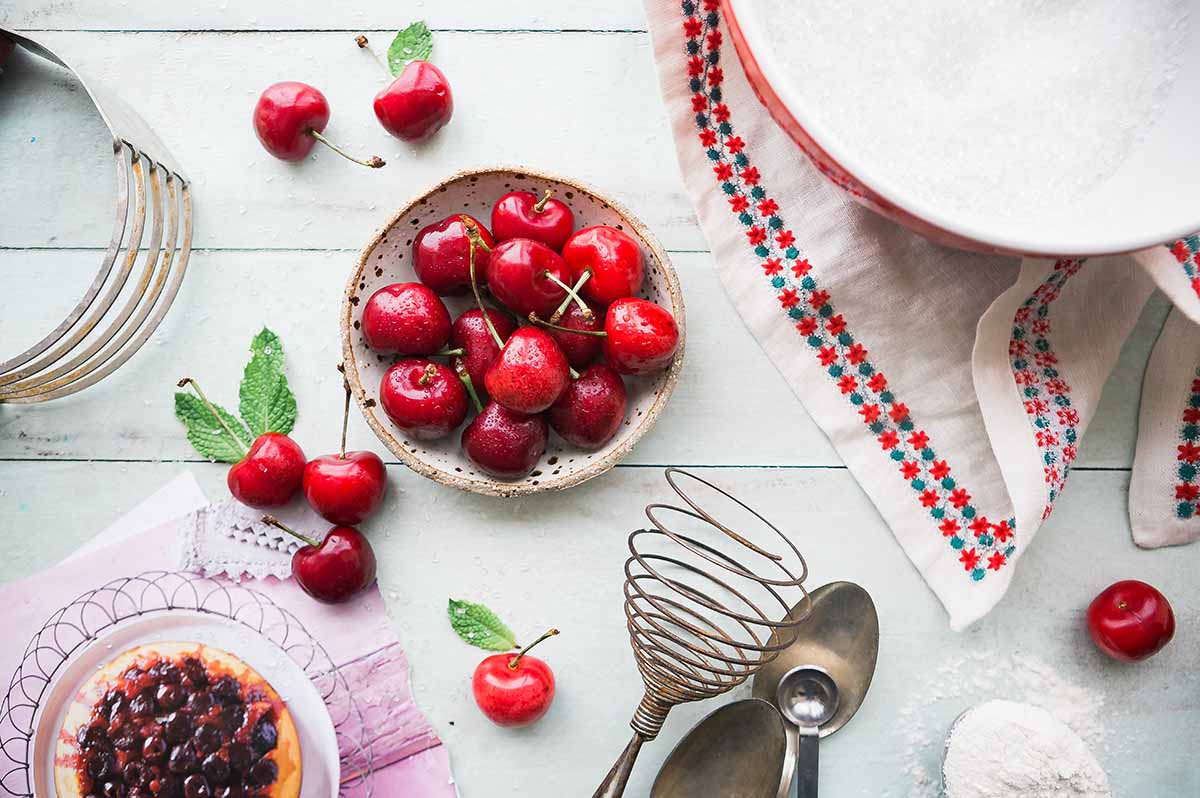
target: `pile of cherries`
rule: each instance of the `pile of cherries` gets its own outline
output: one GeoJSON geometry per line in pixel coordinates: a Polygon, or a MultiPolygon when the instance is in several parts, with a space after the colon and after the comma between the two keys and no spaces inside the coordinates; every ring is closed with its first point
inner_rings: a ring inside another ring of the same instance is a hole
{"type": "Polygon", "coordinates": [[[417,282],[396,283],[379,289],[365,302],[360,325],[366,344],[379,354],[400,357],[384,374],[380,388],[382,410],[406,435],[425,441],[449,436],[467,419],[469,402],[478,412],[461,434],[463,452],[482,472],[509,481],[529,475],[547,448],[550,427],[566,441],[584,450],[598,450],[611,440],[625,419],[627,396],[623,376],[650,375],[669,367],[679,344],[678,327],[669,310],[636,296],[645,280],[645,260],[639,244],[618,228],[591,225],[575,232],[572,210],[548,191],[542,199],[524,190],[502,196],[492,211],[490,231],[470,214],[454,214],[419,231],[411,246],[417,282]],[[453,320],[441,297],[471,294],[476,305],[453,320]],[[495,302],[484,304],[484,288],[495,302]],[[431,358],[450,357],[450,365],[431,358]]]}
{"type": "Polygon", "coordinates": [[[244,689],[234,677],[211,674],[206,664],[196,657],[185,657],[179,662],[163,659],[130,667],[96,704],[87,723],[77,730],[81,789],[86,798],[245,798],[269,795],[279,768],[269,753],[277,747],[278,731],[272,703],[253,688],[244,689]]]}

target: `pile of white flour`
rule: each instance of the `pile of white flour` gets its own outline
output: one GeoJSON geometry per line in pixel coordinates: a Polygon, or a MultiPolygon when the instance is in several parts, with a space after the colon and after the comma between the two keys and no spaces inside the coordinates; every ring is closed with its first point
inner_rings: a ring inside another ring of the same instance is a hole
{"type": "Polygon", "coordinates": [[[759,0],[774,52],[817,132],[843,144],[843,150],[882,188],[899,187],[920,201],[986,215],[1022,213],[1077,201],[1115,172],[1156,121],[1186,53],[1189,20],[1187,0],[828,0],[821,2],[759,0]]]}
{"type": "Polygon", "coordinates": [[[949,739],[943,768],[947,798],[1112,798],[1107,776],[1082,739],[1066,725],[1045,710],[1031,705],[1002,700],[992,700],[968,710],[956,724],[949,739]]]}

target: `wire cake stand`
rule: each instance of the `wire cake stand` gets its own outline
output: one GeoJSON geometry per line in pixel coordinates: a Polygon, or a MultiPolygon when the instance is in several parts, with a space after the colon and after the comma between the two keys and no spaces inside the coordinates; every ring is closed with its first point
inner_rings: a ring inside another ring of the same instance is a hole
{"type": "Polygon", "coordinates": [[[311,636],[295,615],[255,589],[193,573],[153,570],[136,576],[116,579],[85,593],[53,613],[31,640],[0,704],[0,795],[18,798],[33,798],[36,772],[35,738],[53,681],[102,637],[130,623],[170,613],[186,612],[233,622],[241,631],[264,638],[297,665],[314,685],[329,712],[340,753],[340,795],[372,796],[372,741],[362,712],[345,678],[321,644],[311,636]]]}

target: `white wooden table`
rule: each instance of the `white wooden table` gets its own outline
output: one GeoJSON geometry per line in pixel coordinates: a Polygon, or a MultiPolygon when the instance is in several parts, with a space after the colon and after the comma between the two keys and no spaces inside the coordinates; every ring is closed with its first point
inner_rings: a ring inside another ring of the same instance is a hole
{"type": "MultiPolygon", "coordinates": [[[[190,469],[213,498],[224,492],[224,469],[199,460],[172,414],[173,385],[186,372],[232,402],[249,338],[265,322],[282,335],[301,413],[295,435],[311,455],[335,449],[340,407],[336,306],[357,250],[389,213],[419,188],[458,168],[499,163],[529,164],[577,176],[624,200],[659,234],[681,275],[688,307],[689,355],[681,386],[657,427],[616,471],[567,493],[509,502],[453,493],[390,463],[391,494],[384,512],[366,528],[380,553],[380,583],[413,664],[415,693],[449,746],[463,796],[521,795],[530,798],[588,795],[623,745],[640,687],[624,635],[620,588],[624,541],[648,500],[664,498],[663,464],[689,465],[739,492],[797,535],[810,560],[815,584],[846,577],[867,586],[879,605],[883,633],[879,672],[861,715],[822,752],[824,789],[829,796],[929,796],[937,792],[914,775],[939,756],[933,738],[965,704],[1003,692],[938,683],[969,680],[947,663],[1031,656],[1105,697],[1113,716],[1099,752],[1119,795],[1200,796],[1194,753],[1199,707],[1200,547],[1144,553],[1130,543],[1125,503],[1142,369],[1166,308],[1155,300],[1125,349],[1061,503],[1020,567],[1008,598],[989,618],[957,636],[853,479],[742,326],[722,291],[677,173],[638,1],[516,0],[461,3],[360,0],[353,3],[0,0],[0,24],[29,31],[120,92],[159,133],[194,181],[197,247],[181,294],[157,335],[130,363],[94,389],[41,407],[0,406],[0,579],[9,580],[50,565],[172,476],[190,469]],[[454,638],[443,617],[448,595],[486,601],[525,634],[556,624],[565,632],[541,651],[557,672],[561,689],[552,713],[533,729],[505,732],[484,721],[469,699],[469,675],[480,654],[454,638]],[[383,134],[370,108],[383,76],[352,40],[361,31],[385,47],[391,32],[422,16],[436,30],[436,58],[455,88],[454,122],[428,145],[411,148],[383,134]],[[1136,668],[1118,667],[1094,653],[1082,630],[1083,607],[1108,582],[1133,575],[1168,591],[1180,620],[1176,641],[1159,656],[1136,668]],[[356,152],[377,152],[390,162],[379,173],[360,170],[323,151],[298,168],[271,160],[249,129],[250,110],[260,89],[281,78],[313,82],[334,107],[328,134],[356,152]],[[1079,562],[1072,543],[1085,534],[1092,542],[1089,561],[1079,562]]],[[[54,323],[80,293],[109,234],[111,176],[101,127],[79,95],[36,83],[14,68],[0,84],[0,350],[17,351],[54,323]]],[[[711,705],[674,712],[660,741],[646,749],[628,794],[642,797],[672,742],[711,705]]],[[[351,446],[381,449],[359,418],[353,418],[351,446]]]]}

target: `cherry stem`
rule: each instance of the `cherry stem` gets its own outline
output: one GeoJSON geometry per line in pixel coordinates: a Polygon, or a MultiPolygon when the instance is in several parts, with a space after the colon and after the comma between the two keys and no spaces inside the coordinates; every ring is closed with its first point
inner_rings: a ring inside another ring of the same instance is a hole
{"type": "Polygon", "coordinates": [[[464,365],[459,361],[455,361],[454,365],[457,376],[463,384],[468,394],[477,413],[482,413],[483,406],[471,378],[464,365]]]}
{"type": "Polygon", "coordinates": [[[504,342],[496,330],[481,296],[476,275],[476,249],[482,249],[486,252],[491,252],[490,247],[483,241],[478,228],[474,221],[465,215],[460,215],[460,219],[464,226],[469,242],[469,281],[474,298],[489,332],[498,347],[503,348],[504,342]]]}
{"type": "Polygon", "coordinates": [[[432,363],[426,364],[426,366],[422,375],[418,379],[418,384],[422,386],[427,386],[437,372],[437,366],[432,363]]]}
{"type": "Polygon", "coordinates": [[[346,451],[348,428],[348,420],[352,393],[350,385],[348,381],[345,377],[345,371],[344,364],[339,364],[338,369],[343,375],[343,381],[345,393],[344,410],[339,459],[346,460],[346,451]]]}
{"type": "Polygon", "coordinates": [[[354,39],[359,48],[369,51],[379,65],[389,77],[394,77],[388,64],[370,44],[368,38],[364,35],[359,35],[354,39]]]}
{"type": "Polygon", "coordinates": [[[386,162],[378,156],[372,156],[366,160],[360,159],[350,154],[335,144],[325,137],[319,132],[310,128],[307,132],[307,134],[328,147],[338,154],[351,161],[364,166],[377,169],[386,165],[386,162]]]}
{"type": "Polygon", "coordinates": [[[461,356],[465,355],[466,351],[464,348],[454,348],[452,349],[446,349],[433,353],[430,357],[437,357],[444,356],[446,357],[461,356]]]}
{"type": "Polygon", "coordinates": [[[559,310],[565,309],[565,305],[572,300],[576,302],[584,316],[589,318],[593,315],[591,310],[580,296],[576,293],[576,289],[560,280],[548,270],[544,270],[541,276],[546,279],[548,279],[567,292],[567,296],[559,310]]]}
{"type": "MultiPolygon", "coordinates": [[[[592,274],[591,269],[585,269],[571,289],[569,294],[551,316],[549,320],[552,323],[557,323],[564,313],[571,302],[573,297],[578,299],[578,292],[587,281],[591,278],[592,274]]],[[[586,304],[581,304],[582,312],[585,319],[589,321],[594,318],[594,314],[586,304]]]]}
{"type": "Polygon", "coordinates": [[[598,337],[607,337],[607,332],[599,330],[584,330],[571,328],[560,325],[544,320],[537,316],[536,312],[531,312],[527,318],[532,324],[563,332],[573,333],[598,337]]]}
{"type": "Polygon", "coordinates": [[[540,643],[549,638],[560,634],[559,630],[552,628],[528,645],[522,649],[512,658],[508,664],[508,668],[515,671],[521,658],[529,651],[540,643]]]}
{"type": "Polygon", "coordinates": [[[206,408],[235,443],[241,450],[244,455],[248,453],[248,447],[244,444],[242,440],[231,428],[225,420],[209,401],[201,389],[196,381],[189,377],[185,377],[178,382],[177,386],[182,388],[190,386],[197,395],[206,408]]]}
{"type": "Polygon", "coordinates": [[[531,208],[534,213],[540,214],[545,211],[545,206],[552,197],[554,193],[552,189],[545,189],[543,197],[531,208]]]}
{"type": "Polygon", "coordinates": [[[261,517],[262,522],[277,528],[292,536],[310,546],[316,548],[320,548],[320,543],[314,539],[295,531],[271,515],[268,514],[261,517]]]}

